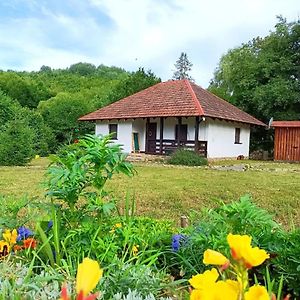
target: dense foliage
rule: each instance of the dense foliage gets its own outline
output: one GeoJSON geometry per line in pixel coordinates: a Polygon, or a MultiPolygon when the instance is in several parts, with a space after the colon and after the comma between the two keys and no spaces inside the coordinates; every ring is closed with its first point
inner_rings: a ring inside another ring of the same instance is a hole
{"type": "MultiPolygon", "coordinates": [[[[247,112],[261,120],[267,124],[272,117],[276,120],[298,120],[300,117],[300,49],[300,20],[289,23],[284,19],[281,16],[273,31],[265,37],[257,37],[239,47],[229,50],[221,59],[210,85],[209,90],[232,103],[247,112]]],[[[252,142],[252,149],[262,148],[270,151],[273,147],[272,132],[257,128],[254,132],[252,142]]]]}
{"type": "Polygon", "coordinates": [[[61,144],[72,142],[85,133],[90,133],[94,131],[94,124],[87,122],[78,122],[79,117],[150,86],[160,81],[151,71],[145,72],[142,68],[135,72],[130,73],[120,68],[101,65],[97,67],[88,63],[77,63],[66,69],[53,70],[47,66],[42,66],[39,72],[28,72],[0,71],[0,126],[4,126],[2,131],[3,139],[0,143],[0,165],[10,164],[22,165],[34,155],[46,155],[57,150],[61,144]],[[23,124],[25,130],[16,132],[14,136],[28,134],[28,144],[20,144],[26,140],[20,137],[20,143],[9,159],[6,157],[14,145],[12,133],[8,128],[12,125],[5,122],[17,120],[23,124]],[[19,149],[23,149],[22,153],[15,155],[19,149]],[[8,145],[11,139],[12,144],[8,145]]]}
{"type": "Polygon", "coordinates": [[[272,117],[277,120],[282,120],[299,119],[300,109],[300,86],[299,82],[300,78],[300,20],[289,23],[281,17],[272,32],[264,38],[258,37],[239,47],[230,50],[221,59],[213,80],[209,89],[258,118],[266,122],[272,117]]]}

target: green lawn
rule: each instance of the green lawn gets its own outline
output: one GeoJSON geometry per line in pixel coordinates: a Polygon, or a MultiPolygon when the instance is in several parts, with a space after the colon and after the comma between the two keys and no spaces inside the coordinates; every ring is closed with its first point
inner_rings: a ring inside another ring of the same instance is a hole
{"type": "MultiPolygon", "coordinates": [[[[209,167],[192,168],[186,167],[179,167],[157,164],[136,164],[137,175],[132,178],[127,178],[123,175],[117,175],[108,185],[108,189],[112,191],[117,198],[124,199],[127,192],[136,199],[138,213],[150,216],[171,218],[177,220],[183,214],[187,214],[192,210],[199,210],[204,207],[212,207],[217,205],[219,200],[226,202],[237,199],[243,194],[250,193],[255,203],[273,213],[276,219],[286,225],[300,225],[300,164],[290,164],[267,162],[241,161],[214,162],[213,165],[247,164],[249,168],[245,172],[216,170],[209,167]]],[[[35,160],[27,167],[0,167],[0,194],[20,197],[25,194],[31,197],[37,196],[43,198],[43,188],[41,183],[44,179],[44,175],[48,160],[43,158],[35,160]]]]}

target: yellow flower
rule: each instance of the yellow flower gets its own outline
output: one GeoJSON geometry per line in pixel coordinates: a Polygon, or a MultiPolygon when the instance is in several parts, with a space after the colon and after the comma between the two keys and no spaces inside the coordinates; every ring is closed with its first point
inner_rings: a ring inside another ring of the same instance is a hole
{"type": "Polygon", "coordinates": [[[214,268],[213,268],[210,270],[205,271],[203,274],[198,274],[189,279],[189,282],[194,289],[197,289],[202,290],[213,285],[217,280],[219,276],[218,271],[214,268]]]}
{"type": "Polygon", "coordinates": [[[3,239],[8,243],[9,243],[10,246],[14,245],[16,242],[16,241],[18,234],[16,229],[13,229],[12,232],[9,230],[5,230],[5,232],[3,234],[3,239]]]}
{"type": "Polygon", "coordinates": [[[219,252],[209,249],[207,249],[204,253],[203,263],[207,265],[210,264],[214,265],[218,265],[222,266],[226,264],[228,264],[229,260],[222,254],[219,252]]]}
{"type": "Polygon", "coordinates": [[[236,281],[231,280],[228,280],[224,281],[218,281],[215,285],[215,286],[214,290],[215,294],[213,299],[218,300],[235,300],[239,299],[240,292],[240,284],[236,281]]]}
{"type": "Polygon", "coordinates": [[[89,258],[84,258],[82,263],[78,266],[76,281],[76,290],[78,295],[82,290],[85,297],[90,291],[94,289],[101,278],[103,274],[103,270],[100,267],[97,261],[93,260],[89,258]]]}
{"type": "Polygon", "coordinates": [[[139,245],[138,247],[138,245],[134,245],[132,248],[132,252],[133,256],[137,256],[138,252],[139,245]]]}
{"type": "Polygon", "coordinates": [[[114,233],[116,228],[121,228],[122,226],[122,224],[120,223],[116,223],[109,232],[112,233],[114,233]]]}
{"type": "Polygon", "coordinates": [[[253,266],[257,266],[261,264],[268,258],[269,258],[269,254],[264,250],[257,248],[259,247],[254,247],[254,249],[251,245],[251,237],[247,235],[234,235],[230,233],[227,237],[227,240],[230,247],[232,256],[235,260],[240,261],[242,261],[246,267],[247,268],[252,268],[253,266]]]}
{"type": "Polygon", "coordinates": [[[270,297],[265,287],[257,285],[249,288],[249,289],[245,294],[245,300],[270,300],[270,297]]]}
{"type": "Polygon", "coordinates": [[[8,242],[1,240],[0,243],[0,258],[5,256],[8,255],[8,254],[10,250],[10,246],[8,242]]]}

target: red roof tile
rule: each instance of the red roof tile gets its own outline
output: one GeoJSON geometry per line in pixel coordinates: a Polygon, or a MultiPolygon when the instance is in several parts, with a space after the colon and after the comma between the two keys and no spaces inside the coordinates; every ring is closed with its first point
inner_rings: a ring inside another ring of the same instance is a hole
{"type": "Polygon", "coordinates": [[[271,123],[271,127],[300,127],[300,121],[274,121],[271,123]]]}
{"type": "Polygon", "coordinates": [[[120,100],[100,109],[84,116],[79,119],[83,121],[92,120],[127,119],[135,118],[156,117],[174,117],[203,116],[228,120],[264,126],[265,124],[239,109],[228,102],[218,97],[193,83],[191,83],[187,80],[176,80],[159,83],[155,85],[130,96],[120,100]]]}

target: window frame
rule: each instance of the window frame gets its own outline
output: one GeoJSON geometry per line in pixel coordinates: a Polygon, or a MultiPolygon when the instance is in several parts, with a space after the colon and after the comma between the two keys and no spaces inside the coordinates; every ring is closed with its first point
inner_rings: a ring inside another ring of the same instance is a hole
{"type": "Polygon", "coordinates": [[[235,130],[235,137],[234,144],[242,144],[241,139],[241,129],[240,127],[236,127],[235,130]]]}
{"type": "Polygon", "coordinates": [[[112,137],[111,136],[111,140],[118,140],[118,124],[116,123],[110,123],[108,124],[109,134],[110,134],[114,133],[112,137]],[[115,128],[112,128],[113,127],[115,128]]]}

